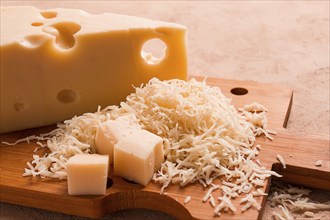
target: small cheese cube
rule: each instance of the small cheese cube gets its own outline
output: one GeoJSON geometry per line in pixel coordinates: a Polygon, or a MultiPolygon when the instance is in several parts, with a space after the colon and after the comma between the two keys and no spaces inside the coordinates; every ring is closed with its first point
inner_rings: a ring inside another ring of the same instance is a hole
{"type": "Polygon", "coordinates": [[[134,132],[128,136],[122,139],[115,145],[114,150],[114,174],[143,185],[146,186],[151,179],[155,171],[159,169],[161,164],[164,159],[163,147],[162,138],[147,131],[142,129],[140,130],[133,130],[134,132]]]}
{"type": "Polygon", "coordinates": [[[119,117],[115,120],[108,121],[101,124],[96,133],[95,142],[97,152],[101,154],[108,154],[110,162],[114,164],[114,174],[144,185],[147,185],[152,177],[153,173],[159,169],[164,159],[164,154],[162,138],[148,131],[142,129],[137,120],[136,116],[133,113],[119,117]]]}
{"type": "Polygon", "coordinates": [[[146,146],[152,146],[153,150],[154,158],[155,158],[154,163],[154,172],[158,171],[160,168],[164,160],[164,154],[163,143],[162,138],[150,132],[145,130],[141,130],[138,134],[140,138],[147,138],[144,140],[146,146]]]}
{"type": "Polygon", "coordinates": [[[104,195],[106,191],[107,175],[108,177],[109,155],[87,154],[77,154],[69,159],[67,163],[67,171],[68,193],[71,195],[104,195]]]}
{"type": "Polygon", "coordinates": [[[96,149],[99,154],[105,154],[109,155],[109,163],[113,165],[113,151],[114,145],[118,142],[120,138],[129,135],[132,131],[129,130],[134,129],[141,129],[140,125],[138,123],[135,115],[133,114],[129,114],[116,118],[118,119],[114,120],[107,121],[101,124],[97,130],[95,140],[96,149]]]}

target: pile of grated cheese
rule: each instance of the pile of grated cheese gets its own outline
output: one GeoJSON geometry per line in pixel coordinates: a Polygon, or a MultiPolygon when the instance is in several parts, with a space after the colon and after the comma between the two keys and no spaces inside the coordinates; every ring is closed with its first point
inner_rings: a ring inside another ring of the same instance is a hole
{"type": "Polygon", "coordinates": [[[255,197],[268,195],[262,190],[268,178],[272,175],[280,177],[277,173],[262,167],[257,157],[261,145],[255,145],[256,136],[263,135],[271,140],[272,132],[267,129],[266,108],[257,103],[253,103],[238,110],[231,104],[231,100],[223,95],[220,88],[208,86],[205,81],[199,82],[194,79],[189,81],[175,80],[162,81],[154,77],[145,85],[140,87],[118,106],[109,106],[104,109],[98,108],[97,112],[84,114],[66,121],[51,133],[31,138],[40,141],[46,140],[46,145],[38,142],[41,146],[50,148],[51,153],[41,157],[34,155],[33,160],[25,170],[24,176],[37,176],[59,178],[66,178],[66,161],[74,154],[95,152],[94,140],[97,127],[102,123],[128,113],[134,113],[143,128],[160,136],[164,139],[165,160],[161,168],[153,177],[154,181],[162,184],[161,194],[170,183],[183,186],[193,183],[199,183],[208,190],[202,201],[209,201],[214,208],[215,215],[220,215],[222,211],[236,211],[236,207],[232,203],[232,199],[244,194],[241,200],[241,211],[245,211],[251,207],[260,209],[260,205],[256,201],[255,197]],[[215,184],[214,179],[221,179],[220,184],[215,184]],[[217,198],[213,197],[215,191],[219,192],[217,198]]]}

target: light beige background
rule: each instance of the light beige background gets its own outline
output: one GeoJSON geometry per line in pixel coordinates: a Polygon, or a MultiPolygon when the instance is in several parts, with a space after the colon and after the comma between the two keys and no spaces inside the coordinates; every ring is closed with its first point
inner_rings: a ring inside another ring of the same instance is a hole
{"type": "MultiPolygon", "coordinates": [[[[189,52],[189,75],[197,75],[280,84],[294,89],[293,105],[287,130],[292,132],[313,134],[329,138],[329,108],[329,1],[237,1],[233,2],[219,1],[121,1],[19,1],[1,1],[1,5],[35,5],[42,9],[58,7],[83,9],[91,13],[110,12],[144,17],[159,20],[179,23],[187,26],[189,30],[188,42],[189,52]]],[[[1,203],[1,219],[59,219],[79,219],[75,217],[1,203]]],[[[129,211],[113,215],[114,219],[129,218],[166,218],[162,215],[141,211],[129,211]]],[[[321,218],[330,218],[328,211],[321,218]]],[[[329,200],[329,194],[325,194],[325,200],[329,200]]],[[[267,214],[263,218],[268,219],[271,217],[267,214]]]]}

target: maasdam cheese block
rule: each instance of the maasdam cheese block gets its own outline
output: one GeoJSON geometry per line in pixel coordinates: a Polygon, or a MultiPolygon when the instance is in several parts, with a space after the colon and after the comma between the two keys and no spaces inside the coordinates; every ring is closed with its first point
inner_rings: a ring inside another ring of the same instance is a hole
{"type": "Polygon", "coordinates": [[[88,112],[94,112],[99,105],[104,107],[124,101],[126,96],[134,91],[133,85],[139,86],[154,77],[164,80],[173,78],[186,79],[187,75],[186,27],[176,24],[123,15],[119,15],[107,13],[92,15],[80,10],[68,9],[54,9],[40,10],[36,8],[27,6],[18,7],[1,7],[1,96],[0,133],[48,125],[88,112]],[[162,52],[156,55],[151,44],[156,44],[162,52]]]}

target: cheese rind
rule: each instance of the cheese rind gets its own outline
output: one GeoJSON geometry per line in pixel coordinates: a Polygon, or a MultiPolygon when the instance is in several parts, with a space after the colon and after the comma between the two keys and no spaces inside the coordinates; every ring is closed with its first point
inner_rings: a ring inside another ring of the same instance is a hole
{"type": "Polygon", "coordinates": [[[67,161],[67,174],[68,190],[68,194],[73,195],[104,195],[106,192],[106,187],[108,172],[109,163],[109,159],[108,155],[88,154],[76,154],[67,161]]]}
{"type": "Polygon", "coordinates": [[[1,86],[0,133],[52,124],[87,112],[95,111],[98,105],[103,107],[123,101],[134,89],[132,85],[139,86],[153,77],[161,79],[169,79],[174,78],[187,79],[186,27],[180,25],[129,16],[106,13],[98,15],[91,15],[80,10],[64,9],[50,9],[42,11],[32,7],[21,6],[23,7],[1,7],[1,86]],[[141,51],[145,42],[156,38],[164,42],[167,47],[164,59],[158,64],[149,64],[141,55],[141,51]]]}

